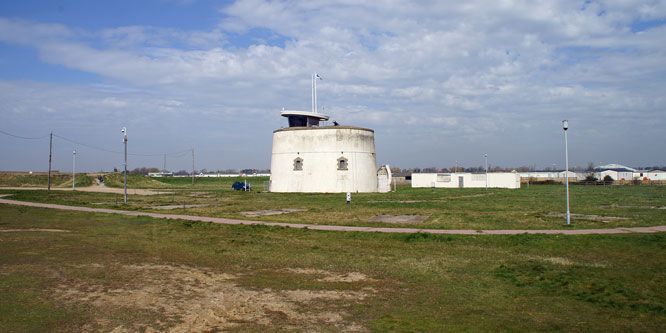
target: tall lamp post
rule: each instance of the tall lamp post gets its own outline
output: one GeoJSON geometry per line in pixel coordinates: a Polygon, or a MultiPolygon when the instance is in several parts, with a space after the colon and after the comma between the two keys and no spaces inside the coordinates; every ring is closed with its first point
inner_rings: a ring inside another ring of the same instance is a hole
{"type": "Polygon", "coordinates": [[[570,225],[570,213],[569,192],[569,185],[568,162],[568,139],[567,135],[568,125],[568,120],[563,120],[562,123],[565,139],[565,161],[566,183],[566,219],[567,225],[570,225]]]}
{"type": "Polygon", "coordinates": [[[73,179],[73,191],[75,191],[75,168],[76,154],[76,150],[73,150],[73,167],[72,171],[73,179]]]}
{"type": "Polygon", "coordinates": [[[126,129],[124,126],[121,131],[123,135],[124,151],[124,204],[127,204],[127,134],[126,129]]]}
{"type": "Polygon", "coordinates": [[[484,153],[485,161],[485,168],[486,174],[485,181],[486,179],[485,190],[489,189],[488,188],[488,167],[487,156],[488,158],[487,152],[485,155],[484,153]]]}

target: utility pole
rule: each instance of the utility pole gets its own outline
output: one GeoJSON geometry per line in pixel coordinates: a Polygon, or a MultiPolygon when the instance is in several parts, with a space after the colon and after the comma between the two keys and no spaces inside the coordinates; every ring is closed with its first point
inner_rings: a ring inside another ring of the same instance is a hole
{"type": "Polygon", "coordinates": [[[51,172],[52,154],[52,142],[53,134],[51,130],[50,135],[50,140],[49,159],[48,180],[48,191],[50,194],[51,182],[51,172]]]}
{"type": "Polygon", "coordinates": [[[75,168],[76,154],[76,150],[73,150],[73,167],[72,171],[73,181],[73,191],[75,191],[75,168]]]}
{"type": "Polygon", "coordinates": [[[166,172],[167,168],[166,170],[166,156],[168,155],[164,154],[164,161],[163,172],[166,172]]]}
{"type": "Polygon", "coordinates": [[[485,159],[485,163],[486,179],[485,189],[487,192],[488,186],[488,166],[487,157],[488,157],[487,153],[485,154],[484,155],[485,159]]]}
{"type": "Polygon", "coordinates": [[[565,161],[566,183],[566,219],[567,225],[570,225],[570,212],[569,191],[569,185],[568,162],[568,139],[567,135],[568,125],[568,120],[564,120],[562,121],[565,138],[565,161]]]}
{"type": "Polygon", "coordinates": [[[192,185],[196,184],[195,183],[194,165],[194,148],[192,148],[192,185]]]}
{"type": "Polygon", "coordinates": [[[123,127],[121,131],[123,135],[124,151],[124,203],[126,206],[127,202],[127,132],[125,127],[123,127]]]}

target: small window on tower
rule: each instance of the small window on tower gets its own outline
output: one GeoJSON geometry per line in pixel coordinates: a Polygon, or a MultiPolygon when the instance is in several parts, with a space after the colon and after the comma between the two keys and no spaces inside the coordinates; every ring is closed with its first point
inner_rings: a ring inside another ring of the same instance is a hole
{"type": "Polygon", "coordinates": [[[301,171],[302,169],[303,164],[303,160],[299,157],[294,160],[294,165],[293,163],[294,169],[292,170],[297,171],[301,171]]]}
{"type": "Polygon", "coordinates": [[[337,159],[338,163],[338,170],[348,170],[348,161],[346,158],[342,157],[341,157],[337,159]]]}

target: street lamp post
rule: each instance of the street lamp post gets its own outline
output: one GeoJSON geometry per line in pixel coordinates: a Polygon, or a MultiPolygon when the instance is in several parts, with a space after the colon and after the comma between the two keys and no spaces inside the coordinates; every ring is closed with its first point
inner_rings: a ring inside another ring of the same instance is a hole
{"type": "Polygon", "coordinates": [[[568,120],[563,120],[562,123],[565,139],[565,162],[566,184],[566,219],[567,225],[570,225],[570,212],[569,191],[569,185],[568,162],[568,139],[567,135],[568,125],[568,120]]]}
{"type": "Polygon", "coordinates": [[[485,155],[484,153],[485,161],[485,169],[486,175],[485,179],[486,181],[485,188],[487,191],[488,187],[488,165],[487,156],[488,158],[487,152],[485,155]]]}
{"type": "Polygon", "coordinates": [[[127,134],[126,129],[124,126],[121,131],[123,135],[124,151],[124,204],[127,204],[127,134]]]}
{"type": "Polygon", "coordinates": [[[76,150],[73,150],[73,167],[72,171],[73,179],[73,191],[75,191],[75,168],[76,154],[76,150]]]}

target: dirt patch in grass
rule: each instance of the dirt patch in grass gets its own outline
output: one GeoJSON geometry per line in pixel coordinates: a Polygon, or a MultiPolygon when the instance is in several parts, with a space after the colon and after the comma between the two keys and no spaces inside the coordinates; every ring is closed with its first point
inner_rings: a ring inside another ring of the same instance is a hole
{"type": "MultiPolygon", "coordinates": [[[[570,217],[574,219],[582,219],[594,221],[609,222],[619,220],[628,220],[628,218],[622,217],[604,216],[594,215],[574,214],[570,214],[570,217]]],[[[565,218],[567,214],[561,213],[551,213],[544,216],[549,217],[554,217],[565,218]]]]}
{"type": "Polygon", "coordinates": [[[304,269],[300,268],[296,269],[291,268],[284,270],[291,273],[301,274],[316,275],[324,276],[316,281],[331,282],[351,282],[372,281],[376,280],[369,278],[365,275],[361,273],[356,272],[344,273],[343,274],[335,273],[323,270],[311,269],[304,269]]]}
{"type": "Polygon", "coordinates": [[[429,216],[425,215],[395,215],[397,216],[391,215],[378,215],[366,220],[369,222],[373,222],[396,223],[420,223],[425,221],[429,216]]]}
{"type": "MultiPolygon", "coordinates": [[[[398,201],[392,200],[369,200],[371,201],[367,201],[367,203],[420,203],[429,202],[426,200],[396,200],[398,201]]],[[[436,201],[445,201],[443,200],[433,200],[436,201]]]]}
{"type": "MultiPolygon", "coordinates": [[[[345,331],[367,331],[361,326],[345,319],[350,316],[344,309],[351,303],[361,303],[369,294],[359,291],[333,290],[275,290],[271,289],[251,290],[240,286],[234,281],[242,276],[214,272],[207,269],[179,266],[149,264],[137,265],[113,265],[109,267],[94,264],[77,266],[73,268],[93,277],[101,271],[113,270],[125,278],[121,281],[111,282],[107,279],[100,280],[83,278],[72,279],[61,284],[55,290],[56,297],[62,301],[88,303],[99,309],[110,308],[124,308],[128,310],[145,311],[156,314],[150,322],[118,323],[109,318],[97,318],[96,323],[103,331],[122,331],[151,330],[176,332],[272,329],[318,331],[324,328],[345,331]]],[[[346,279],[358,281],[362,274],[350,274],[346,279]]],[[[328,278],[334,278],[336,274],[321,272],[328,278]]]]}
{"type": "Polygon", "coordinates": [[[209,192],[192,192],[188,194],[190,195],[188,196],[192,197],[196,197],[209,198],[211,193],[209,192]]]}
{"type": "Polygon", "coordinates": [[[629,209],[631,208],[650,209],[666,209],[666,206],[635,206],[617,205],[605,205],[601,206],[598,206],[598,208],[608,209],[613,208],[629,209]]]}
{"type": "Polygon", "coordinates": [[[244,216],[247,217],[254,217],[263,216],[274,215],[278,215],[296,212],[303,212],[308,210],[306,209],[298,209],[284,208],[282,209],[272,210],[268,210],[248,211],[240,212],[239,214],[244,216]]]}
{"type": "Polygon", "coordinates": [[[152,209],[161,210],[170,210],[182,208],[188,208],[205,207],[213,205],[211,204],[188,204],[184,205],[173,205],[159,206],[151,207],[152,209]]]}
{"type": "Polygon", "coordinates": [[[575,266],[594,267],[606,267],[607,265],[601,263],[593,262],[581,262],[575,261],[571,259],[562,257],[548,257],[534,256],[530,256],[529,259],[542,261],[557,265],[568,266],[572,266],[577,265],[575,266]]]}
{"type": "Polygon", "coordinates": [[[452,199],[458,199],[471,198],[482,197],[486,196],[493,195],[493,193],[483,193],[479,194],[467,195],[448,197],[440,199],[428,200],[371,200],[366,203],[417,203],[438,202],[445,202],[452,199]]]}
{"type": "Polygon", "coordinates": [[[55,229],[46,229],[32,228],[28,228],[26,229],[0,229],[0,232],[22,232],[26,231],[43,232],[70,232],[69,230],[55,229]]]}

